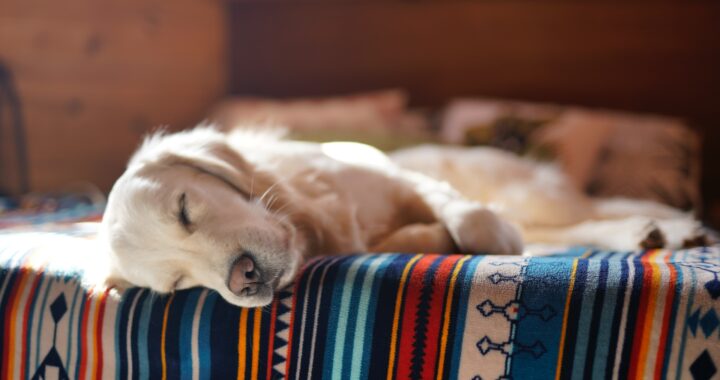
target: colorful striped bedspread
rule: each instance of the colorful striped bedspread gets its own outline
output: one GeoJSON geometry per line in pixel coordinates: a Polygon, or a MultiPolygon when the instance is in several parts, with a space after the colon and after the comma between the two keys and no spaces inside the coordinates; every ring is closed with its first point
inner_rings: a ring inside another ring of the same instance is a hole
{"type": "Polygon", "coordinates": [[[200,288],[160,296],[143,289],[130,289],[119,300],[105,293],[91,294],[79,285],[83,265],[88,261],[87,239],[45,233],[0,234],[0,321],[2,325],[0,379],[50,378],[117,379],[311,379],[541,379],[638,378],[703,379],[716,378],[720,357],[720,247],[673,252],[659,250],[631,253],[611,253],[579,248],[544,257],[510,257],[415,254],[358,255],[318,259],[307,264],[293,287],[280,292],[272,306],[246,310],[226,304],[216,293],[200,288]]]}

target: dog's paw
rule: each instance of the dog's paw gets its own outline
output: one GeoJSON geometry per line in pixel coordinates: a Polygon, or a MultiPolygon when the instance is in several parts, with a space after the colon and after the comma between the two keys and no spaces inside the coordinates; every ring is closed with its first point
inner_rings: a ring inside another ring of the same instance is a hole
{"type": "Polygon", "coordinates": [[[665,235],[661,229],[652,221],[646,228],[647,231],[646,234],[639,244],[640,248],[645,250],[654,249],[660,249],[664,248],[667,244],[666,240],[665,235]]]}
{"type": "Polygon", "coordinates": [[[521,254],[523,249],[522,239],[518,230],[511,224],[501,218],[492,211],[478,204],[469,202],[454,202],[453,204],[449,204],[445,210],[445,226],[462,253],[483,253],[497,255],[521,254]]]}
{"type": "Polygon", "coordinates": [[[120,299],[126,290],[132,287],[132,284],[131,284],[122,278],[105,274],[96,273],[84,276],[83,281],[83,286],[92,294],[98,294],[107,292],[109,296],[116,299],[120,299]]]}

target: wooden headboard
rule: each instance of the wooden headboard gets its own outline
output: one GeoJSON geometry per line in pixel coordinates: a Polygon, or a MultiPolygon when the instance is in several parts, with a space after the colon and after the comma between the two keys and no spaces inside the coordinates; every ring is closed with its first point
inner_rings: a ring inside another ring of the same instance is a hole
{"type": "Polygon", "coordinates": [[[520,1],[406,1],[368,0],[364,2],[283,0],[238,1],[229,3],[230,27],[230,90],[236,94],[275,96],[279,97],[325,95],[390,87],[407,88],[413,104],[421,106],[440,106],[456,96],[484,96],[555,102],[666,114],[687,118],[703,134],[704,150],[703,192],[710,211],[717,214],[716,225],[720,225],[720,130],[714,126],[720,118],[720,3],[708,1],[595,1],[577,2],[560,0],[520,1]]]}

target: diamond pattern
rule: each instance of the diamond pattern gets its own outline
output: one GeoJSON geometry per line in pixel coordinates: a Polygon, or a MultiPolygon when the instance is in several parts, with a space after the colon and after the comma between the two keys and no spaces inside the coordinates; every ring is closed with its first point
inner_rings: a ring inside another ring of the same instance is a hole
{"type": "Polygon", "coordinates": [[[694,380],[707,380],[712,378],[717,371],[717,369],[708,351],[704,350],[702,354],[692,363],[689,369],[692,375],[694,380]]]}
{"type": "Polygon", "coordinates": [[[65,299],[64,294],[60,294],[50,306],[51,314],[56,324],[64,315],[67,310],[67,305],[65,299]]]}
{"type": "Polygon", "coordinates": [[[710,336],[720,323],[720,321],[714,309],[711,308],[702,318],[700,321],[700,326],[706,338],[710,336]]]}
{"type": "Polygon", "coordinates": [[[715,279],[706,283],[705,286],[706,289],[710,294],[713,299],[718,299],[720,296],[720,281],[717,277],[715,279]]]}
{"type": "Polygon", "coordinates": [[[694,337],[696,335],[700,317],[700,309],[697,309],[687,320],[687,325],[694,337]]]}

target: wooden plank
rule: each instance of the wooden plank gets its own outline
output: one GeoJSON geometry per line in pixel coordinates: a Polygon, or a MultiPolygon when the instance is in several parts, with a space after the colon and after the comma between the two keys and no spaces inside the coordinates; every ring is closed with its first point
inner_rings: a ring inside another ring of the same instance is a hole
{"type": "Polygon", "coordinates": [[[34,191],[54,190],[76,180],[88,180],[107,190],[122,171],[127,160],[145,132],[157,125],[189,126],[203,118],[208,108],[226,92],[226,35],[224,5],[218,1],[177,0],[172,2],[128,0],[95,1],[71,0],[60,3],[48,0],[35,1],[7,0],[0,3],[0,55],[15,73],[26,116],[31,170],[31,186],[34,191]]]}

